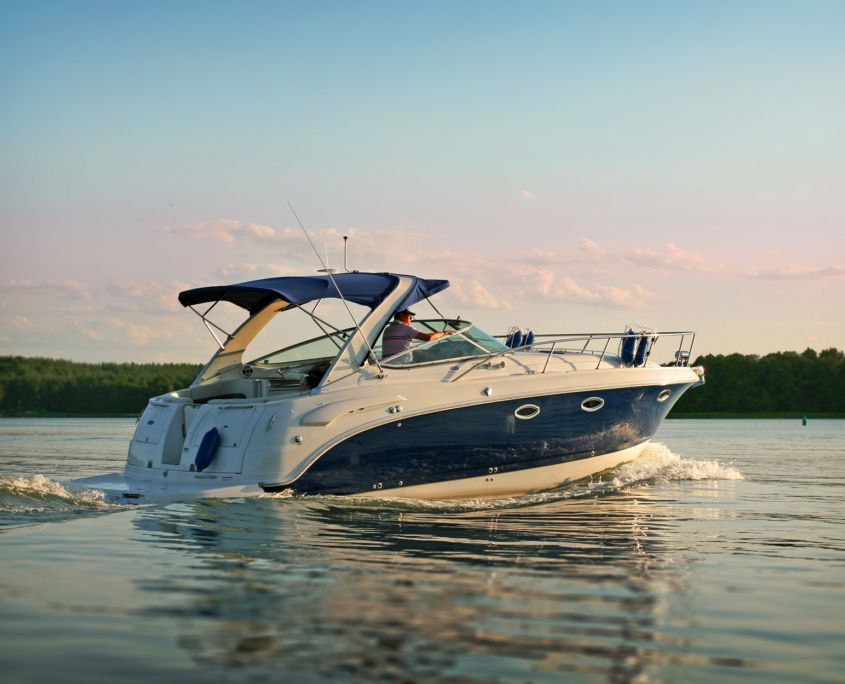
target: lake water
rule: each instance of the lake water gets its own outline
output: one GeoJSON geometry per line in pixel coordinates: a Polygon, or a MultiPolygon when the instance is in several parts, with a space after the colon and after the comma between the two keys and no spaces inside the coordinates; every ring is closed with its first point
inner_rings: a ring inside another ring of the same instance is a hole
{"type": "Polygon", "coordinates": [[[135,421],[118,419],[0,419],[0,680],[8,684],[31,682],[526,682],[845,682],[845,421],[668,421],[642,458],[589,485],[548,494],[490,502],[415,503],[272,497],[134,508],[104,505],[94,494],[67,491],[62,480],[121,469],[135,421]]]}

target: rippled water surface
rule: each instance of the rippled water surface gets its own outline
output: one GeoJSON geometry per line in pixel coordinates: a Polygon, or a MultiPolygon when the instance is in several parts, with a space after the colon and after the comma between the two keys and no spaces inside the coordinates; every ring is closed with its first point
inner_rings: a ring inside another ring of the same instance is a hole
{"type": "Polygon", "coordinates": [[[272,497],[134,508],[106,505],[94,494],[63,486],[67,479],[121,469],[134,420],[0,420],[0,676],[3,682],[562,682],[710,682],[714,681],[835,682],[845,681],[845,421],[695,421],[669,420],[642,458],[590,484],[558,492],[491,502],[378,502],[331,498],[272,497]]]}

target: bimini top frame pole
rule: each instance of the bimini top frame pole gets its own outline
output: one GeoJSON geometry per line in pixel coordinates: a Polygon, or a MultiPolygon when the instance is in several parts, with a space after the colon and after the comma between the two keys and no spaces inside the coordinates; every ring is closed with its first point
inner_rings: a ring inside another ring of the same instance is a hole
{"type": "Polygon", "coordinates": [[[214,330],[215,329],[219,331],[225,335],[227,342],[233,339],[233,334],[227,331],[207,318],[208,315],[214,307],[218,304],[220,300],[216,300],[205,312],[199,312],[190,304],[188,308],[193,312],[200,317],[203,323],[210,333],[221,350],[225,349],[225,344],[220,340],[214,330]]]}
{"type": "Polygon", "coordinates": [[[287,203],[312,248],[316,254],[326,273],[329,277],[350,317],[354,324],[357,332],[361,337],[368,350],[368,358],[372,359],[378,368],[380,377],[384,375],[384,371],[375,354],[369,341],[361,330],[359,322],[352,312],[341,290],[338,286],[331,269],[330,270],[311,239],[311,238],[290,202],[287,203]]]}

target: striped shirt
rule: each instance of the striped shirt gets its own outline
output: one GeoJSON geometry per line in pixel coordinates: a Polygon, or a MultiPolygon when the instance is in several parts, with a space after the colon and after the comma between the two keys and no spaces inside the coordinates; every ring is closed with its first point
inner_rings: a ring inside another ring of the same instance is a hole
{"type": "Polygon", "coordinates": [[[413,340],[419,332],[415,328],[400,321],[394,319],[387,327],[384,332],[382,340],[382,358],[386,358],[394,355],[411,348],[413,340]]]}

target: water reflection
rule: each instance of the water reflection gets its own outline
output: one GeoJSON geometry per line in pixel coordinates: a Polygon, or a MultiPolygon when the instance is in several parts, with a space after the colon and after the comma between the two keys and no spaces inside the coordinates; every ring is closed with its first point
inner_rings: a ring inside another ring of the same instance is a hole
{"type": "Polygon", "coordinates": [[[669,550],[675,524],[657,500],[622,493],[597,499],[571,500],[504,510],[448,511],[391,504],[326,500],[254,500],[243,502],[209,502],[147,510],[136,519],[145,540],[189,555],[187,568],[142,585],[154,601],[148,612],[180,617],[186,625],[180,643],[198,663],[223,667],[280,668],[355,681],[544,681],[554,681],[564,671],[600,673],[612,680],[630,681],[661,660],[663,651],[683,645],[659,629],[664,594],[679,578],[673,574],[669,550]]]}

